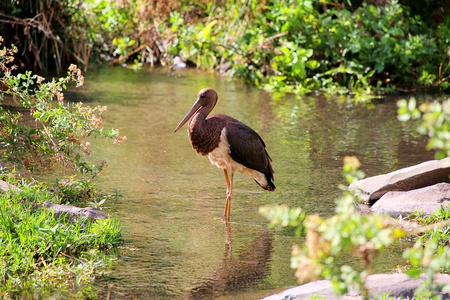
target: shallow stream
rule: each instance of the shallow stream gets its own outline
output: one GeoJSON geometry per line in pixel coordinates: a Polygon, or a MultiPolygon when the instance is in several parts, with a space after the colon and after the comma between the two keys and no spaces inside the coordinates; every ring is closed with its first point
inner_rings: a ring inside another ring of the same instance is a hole
{"type": "MultiPolygon", "coordinates": [[[[110,299],[213,298],[258,299],[298,284],[290,264],[291,246],[303,241],[294,237],[289,230],[267,229],[268,221],[258,213],[259,206],[284,203],[294,207],[300,206],[307,214],[317,213],[326,217],[333,213],[335,200],[341,193],[337,185],[345,183],[342,174],[343,157],[353,154],[360,159],[367,176],[388,172],[433,158],[433,154],[425,150],[426,139],[417,135],[413,124],[397,122],[396,96],[373,101],[371,105],[359,104],[347,97],[326,97],[322,95],[299,97],[288,96],[278,97],[231,79],[187,69],[171,72],[164,70],[132,70],[121,67],[105,67],[87,72],[85,87],[73,96],[90,105],[108,105],[108,110],[104,115],[104,128],[117,127],[129,140],[118,147],[99,140],[93,140],[92,160],[106,160],[109,164],[96,182],[105,191],[120,190],[124,197],[115,203],[108,203],[106,212],[122,221],[124,245],[123,254],[109,275],[95,283],[100,297],[106,297],[108,288],[112,284],[110,299]],[[249,125],[261,135],[274,162],[276,192],[265,192],[250,177],[236,174],[234,184],[234,195],[231,210],[231,223],[228,228],[221,220],[226,201],[226,185],[222,170],[212,166],[206,157],[198,156],[191,148],[185,126],[174,135],[173,130],[195,101],[198,91],[206,87],[214,88],[219,93],[219,101],[213,112],[228,114],[249,125]]],[[[389,272],[402,262],[399,245],[384,252],[376,265],[376,272],[389,272]]],[[[358,259],[348,256],[345,264],[358,259]]]]}

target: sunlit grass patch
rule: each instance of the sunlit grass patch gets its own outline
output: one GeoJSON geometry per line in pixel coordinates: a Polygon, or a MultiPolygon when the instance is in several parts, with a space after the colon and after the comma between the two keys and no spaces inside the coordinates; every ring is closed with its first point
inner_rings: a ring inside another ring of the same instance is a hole
{"type": "Polygon", "coordinates": [[[114,251],[121,242],[121,227],[117,220],[113,219],[92,222],[81,218],[77,221],[68,221],[63,217],[55,218],[53,213],[32,207],[45,201],[52,201],[53,195],[49,192],[33,187],[22,185],[21,191],[9,192],[0,195],[0,295],[4,298],[15,298],[20,295],[48,294],[56,291],[81,296],[92,292],[89,284],[98,276],[102,275],[115,258],[114,251]]]}
{"type": "MultiPolygon", "coordinates": [[[[432,214],[426,215],[421,211],[416,212],[413,218],[417,222],[422,226],[436,224],[450,219],[450,207],[446,206],[441,206],[440,210],[432,214]]],[[[441,245],[450,246],[450,226],[432,226],[429,231],[427,231],[422,234],[422,238],[427,241],[433,241],[441,245]]]]}

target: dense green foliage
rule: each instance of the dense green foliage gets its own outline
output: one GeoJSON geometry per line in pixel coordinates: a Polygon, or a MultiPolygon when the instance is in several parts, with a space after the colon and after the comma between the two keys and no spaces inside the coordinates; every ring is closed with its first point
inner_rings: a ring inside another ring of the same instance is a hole
{"type": "MultiPolygon", "coordinates": [[[[87,0],[81,2],[73,0],[65,2],[64,15],[69,15],[65,28],[72,28],[78,39],[78,45],[72,44],[72,49],[93,49],[83,54],[99,59],[113,60],[117,62],[134,61],[134,65],[153,64],[158,60],[164,65],[170,63],[173,57],[177,55],[204,70],[220,69],[268,89],[302,94],[314,90],[321,90],[329,92],[376,91],[382,88],[405,90],[436,87],[443,89],[449,89],[450,63],[450,13],[444,1],[430,0],[420,2],[377,1],[377,5],[360,1],[322,1],[300,0],[278,1],[168,1],[134,0],[121,1],[87,0]]],[[[23,10],[12,3],[6,11],[10,14],[21,18],[23,10]]],[[[31,6],[38,8],[33,0],[28,0],[31,6]]]]}
{"type": "MultiPolygon", "coordinates": [[[[59,202],[58,198],[44,189],[15,182],[23,190],[19,191],[11,191],[0,195],[0,260],[0,293],[3,299],[10,299],[22,298],[22,295],[43,295],[54,292],[75,294],[79,296],[91,293],[89,283],[102,274],[115,257],[114,252],[110,253],[121,241],[121,227],[114,219],[92,222],[81,218],[77,221],[69,221],[61,217],[57,219],[52,214],[42,209],[33,209],[33,206],[44,201],[59,202]]],[[[3,178],[9,181],[14,182],[10,179],[3,178]]]]}
{"type": "Polygon", "coordinates": [[[408,8],[394,1],[378,6],[364,3],[353,11],[335,5],[319,4],[312,1],[279,1],[267,2],[264,7],[259,6],[257,1],[250,1],[243,5],[238,1],[232,1],[219,8],[212,7],[206,11],[207,19],[194,25],[186,24],[180,13],[176,11],[172,13],[172,27],[178,38],[172,53],[178,53],[184,58],[193,60],[199,67],[210,68],[228,60],[231,64],[231,73],[240,75],[259,85],[263,85],[267,88],[289,92],[302,93],[317,89],[331,91],[337,88],[356,89],[375,87],[425,86],[440,85],[444,88],[448,88],[449,63],[448,56],[448,35],[450,28],[442,22],[433,33],[425,26],[419,17],[409,17],[408,8]]]}

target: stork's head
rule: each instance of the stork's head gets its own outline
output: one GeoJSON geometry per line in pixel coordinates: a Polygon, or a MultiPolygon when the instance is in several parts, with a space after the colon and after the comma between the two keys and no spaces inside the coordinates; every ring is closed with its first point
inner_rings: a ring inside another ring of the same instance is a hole
{"type": "Polygon", "coordinates": [[[216,104],[218,99],[218,95],[216,91],[210,88],[205,88],[198,93],[197,100],[192,107],[181,121],[174,131],[174,133],[180,129],[194,114],[201,110],[205,113],[205,116],[209,114],[212,110],[216,104]]]}

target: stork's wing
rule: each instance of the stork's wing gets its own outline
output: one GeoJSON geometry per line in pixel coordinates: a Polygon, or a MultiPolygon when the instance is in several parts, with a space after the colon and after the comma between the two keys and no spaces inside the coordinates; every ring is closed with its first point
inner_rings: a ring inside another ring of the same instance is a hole
{"type": "Polygon", "coordinates": [[[273,170],[271,164],[270,165],[271,160],[265,148],[265,144],[259,135],[252,129],[248,126],[234,119],[235,122],[228,122],[226,126],[227,128],[227,138],[230,148],[230,155],[232,159],[248,168],[256,170],[269,176],[269,178],[273,178],[273,170]]]}

